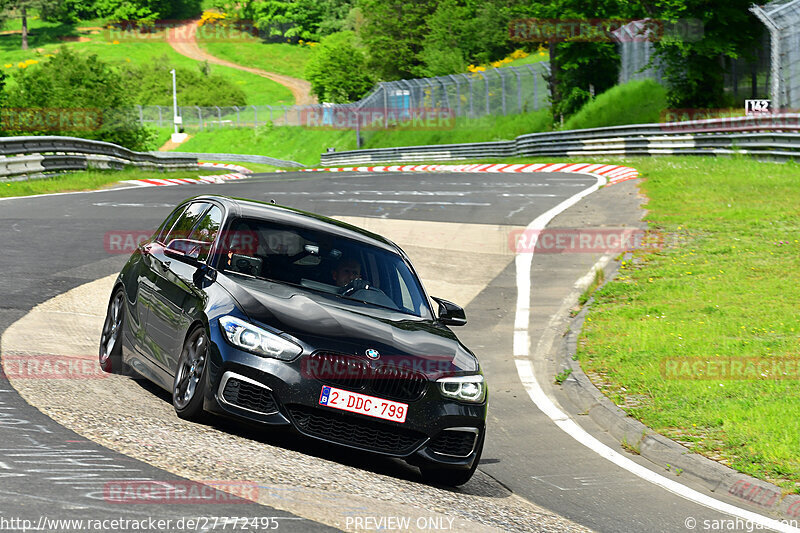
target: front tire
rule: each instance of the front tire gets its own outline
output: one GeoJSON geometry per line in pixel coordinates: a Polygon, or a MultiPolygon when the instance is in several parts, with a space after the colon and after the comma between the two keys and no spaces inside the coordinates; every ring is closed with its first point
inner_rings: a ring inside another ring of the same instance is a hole
{"type": "Polygon", "coordinates": [[[103,328],[100,342],[99,353],[99,363],[103,371],[110,373],[123,373],[122,356],[122,339],[124,326],[125,312],[125,294],[123,288],[118,288],[113,294],[108,307],[107,314],[103,328]]]}
{"type": "Polygon", "coordinates": [[[203,404],[206,386],[205,371],[207,365],[208,339],[204,327],[198,327],[190,333],[185,342],[177,366],[173,386],[173,405],[178,416],[183,419],[193,421],[201,421],[205,415],[203,404]]]}
{"type": "Polygon", "coordinates": [[[427,464],[419,466],[423,479],[429,484],[452,487],[456,487],[467,483],[471,478],[476,470],[481,458],[485,436],[484,432],[476,449],[476,455],[470,468],[459,469],[444,467],[437,464],[427,464]]]}

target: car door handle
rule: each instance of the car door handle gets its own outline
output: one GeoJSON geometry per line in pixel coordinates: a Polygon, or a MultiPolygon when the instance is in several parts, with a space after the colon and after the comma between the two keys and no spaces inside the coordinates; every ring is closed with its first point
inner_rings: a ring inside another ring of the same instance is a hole
{"type": "Polygon", "coordinates": [[[169,261],[165,261],[160,263],[162,270],[168,270],[171,264],[171,262],[169,261]]]}

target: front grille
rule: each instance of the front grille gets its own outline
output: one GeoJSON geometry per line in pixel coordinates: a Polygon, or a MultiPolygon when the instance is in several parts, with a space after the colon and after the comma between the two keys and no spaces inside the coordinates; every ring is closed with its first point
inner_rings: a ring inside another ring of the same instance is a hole
{"type": "Polygon", "coordinates": [[[246,381],[232,377],[228,379],[222,394],[224,400],[229,404],[264,414],[274,413],[278,410],[272,394],[268,389],[246,381]]]}
{"type": "Polygon", "coordinates": [[[382,365],[373,369],[369,362],[356,356],[326,352],[316,352],[307,358],[305,362],[305,373],[309,376],[331,385],[370,393],[390,399],[409,402],[419,399],[425,391],[428,381],[426,377],[420,373],[399,366],[387,365],[382,365]]]}
{"type": "Polygon", "coordinates": [[[425,435],[415,431],[391,426],[342,414],[296,405],[288,407],[290,414],[298,428],[309,435],[339,443],[373,451],[402,456],[412,452],[425,440],[425,435]]]}
{"type": "Polygon", "coordinates": [[[401,368],[386,366],[374,370],[370,385],[373,392],[378,395],[392,399],[411,401],[418,399],[424,392],[427,385],[427,380],[424,375],[401,368]]]}
{"type": "Polygon", "coordinates": [[[311,377],[330,384],[352,389],[363,389],[370,373],[369,365],[366,361],[347,355],[324,352],[317,352],[308,357],[306,365],[308,373],[311,377]]]}
{"type": "Polygon", "coordinates": [[[461,457],[467,457],[472,452],[477,434],[466,431],[457,431],[452,430],[448,431],[443,431],[429,443],[429,448],[434,452],[450,456],[461,457]]]}

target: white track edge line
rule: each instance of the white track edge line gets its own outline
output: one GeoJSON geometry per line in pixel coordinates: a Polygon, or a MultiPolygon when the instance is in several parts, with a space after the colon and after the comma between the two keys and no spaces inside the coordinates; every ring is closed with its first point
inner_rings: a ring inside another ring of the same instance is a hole
{"type": "MultiPolygon", "coordinates": [[[[673,480],[667,478],[633,461],[607,446],[588,433],[555,405],[541,387],[534,373],[529,351],[530,335],[527,320],[523,329],[519,327],[524,319],[529,317],[532,297],[530,280],[533,252],[527,252],[516,255],[516,281],[518,290],[515,320],[514,345],[514,357],[519,378],[533,403],[560,428],[577,441],[607,460],[643,479],[688,500],[720,512],[741,518],[747,521],[782,532],[795,533],[800,530],[787,523],[760,515],[710,497],[673,480]]],[[[606,183],[606,177],[588,174],[598,179],[596,184],[579,192],[536,218],[525,229],[534,234],[534,244],[536,239],[534,230],[541,230],[556,216],[582,199],[597,190],[606,183]]]]}

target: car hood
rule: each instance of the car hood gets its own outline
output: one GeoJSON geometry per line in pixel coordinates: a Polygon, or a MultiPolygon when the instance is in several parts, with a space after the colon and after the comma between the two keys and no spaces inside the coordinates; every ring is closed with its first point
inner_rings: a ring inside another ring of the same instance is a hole
{"type": "Polygon", "coordinates": [[[260,280],[246,280],[227,287],[250,319],[289,334],[304,344],[305,351],[326,351],[364,356],[368,349],[378,350],[381,361],[405,361],[429,376],[458,372],[475,372],[479,370],[477,359],[457,338],[449,329],[433,321],[339,297],[301,288],[260,280]]]}

